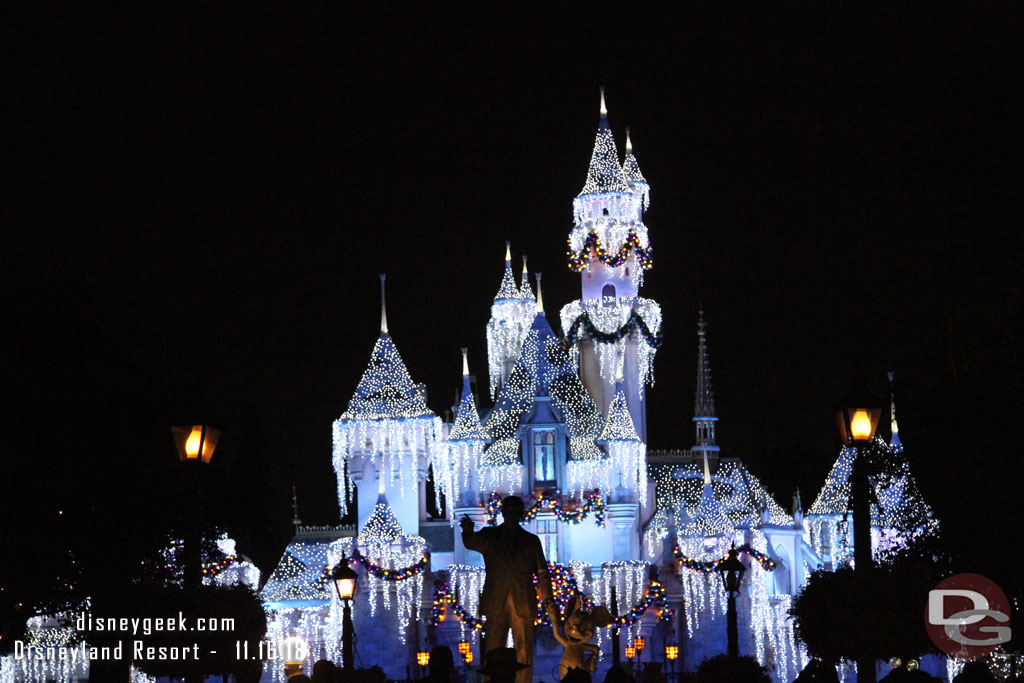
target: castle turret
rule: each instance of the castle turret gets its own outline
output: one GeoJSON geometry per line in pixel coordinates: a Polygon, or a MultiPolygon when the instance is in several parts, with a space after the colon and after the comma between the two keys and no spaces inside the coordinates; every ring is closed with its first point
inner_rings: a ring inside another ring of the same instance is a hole
{"type": "Polygon", "coordinates": [[[471,389],[467,349],[462,348],[462,388],[461,397],[452,427],[438,455],[434,460],[434,472],[440,490],[447,498],[449,511],[459,507],[474,506],[480,503],[478,472],[485,445],[491,442],[491,438],[481,423],[474,396],[471,389]]]}
{"type": "Polygon", "coordinates": [[[358,519],[361,526],[373,512],[375,491],[388,492],[395,508],[395,513],[404,528],[416,529],[419,522],[419,489],[425,482],[427,465],[431,452],[441,435],[441,420],[426,405],[423,389],[414,383],[388,331],[384,290],[385,276],[381,275],[381,328],[368,365],[345,411],[333,424],[333,462],[337,477],[340,512],[344,516],[355,485],[360,489],[358,519]]]}
{"type": "Polygon", "coordinates": [[[696,441],[693,451],[696,457],[704,457],[706,462],[713,468],[717,467],[720,448],[716,443],[715,428],[717,421],[707,347],[706,330],[707,325],[703,317],[703,311],[700,311],[698,325],[698,357],[694,415],[693,419],[696,430],[696,441]]]}
{"type": "Polygon", "coordinates": [[[568,238],[569,267],[581,275],[581,298],[563,307],[561,314],[562,327],[567,339],[576,344],[582,380],[600,410],[606,415],[616,395],[616,377],[622,375],[623,391],[631,418],[642,441],[646,442],[646,422],[643,388],[653,381],[653,357],[661,342],[661,308],[656,302],[637,296],[643,281],[643,271],[651,266],[649,239],[642,218],[649,196],[648,189],[631,150],[627,156],[628,178],[619,160],[616,144],[610,128],[602,89],[600,121],[584,187],[574,201],[575,224],[568,238]]]}
{"type": "MultiPolygon", "coordinates": [[[[495,397],[511,371],[522,348],[522,344],[532,325],[535,313],[534,299],[529,287],[529,283],[525,281],[525,291],[516,285],[512,272],[510,243],[506,241],[505,267],[500,286],[491,307],[491,317],[487,327],[488,366],[491,398],[495,397]]],[[[524,258],[524,279],[525,277],[525,256],[524,258]]]]}

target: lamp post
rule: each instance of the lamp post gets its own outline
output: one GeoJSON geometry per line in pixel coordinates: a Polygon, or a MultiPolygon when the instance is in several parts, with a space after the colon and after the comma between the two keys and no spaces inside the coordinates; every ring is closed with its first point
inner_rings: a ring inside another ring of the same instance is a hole
{"type": "Polygon", "coordinates": [[[189,427],[171,427],[178,453],[179,459],[187,469],[192,499],[188,507],[184,543],[185,565],[185,586],[192,588],[199,587],[202,579],[201,554],[200,467],[210,462],[220,436],[220,431],[205,425],[197,425],[189,427]]]}
{"type": "MultiPolygon", "coordinates": [[[[881,412],[879,400],[868,392],[858,392],[847,397],[844,407],[837,411],[837,421],[841,437],[845,446],[855,451],[850,480],[853,513],[854,535],[854,568],[857,573],[867,572],[872,565],[869,465],[866,461],[865,449],[873,440],[881,412]]],[[[857,661],[857,675],[859,683],[873,683],[876,679],[874,659],[866,658],[857,661]]]]}
{"type": "MultiPolygon", "coordinates": [[[[613,622],[612,630],[613,666],[619,666],[620,662],[620,645],[618,625],[613,622]]],[[[613,585],[611,589],[611,612],[614,620],[618,618],[618,603],[616,587],[613,585]]]]}
{"type": "Polygon", "coordinates": [[[354,667],[353,642],[354,629],[351,618],[351,604],[355,591],[358,575],[349,567],[347,557],[343,554],[341,560],[333,569],[332,576],[338,598],[343,602],[342,663],[342,668],[347,671],[352,671],[354,667]]]}
{"type": "Polygon", "coordinates": [[[281,644],[280,651],[281,656],[285,663],[284,671],[286,679],[301,672],[302,663],[308,655],[308,644],[300,637],[293,635],[283,640],[281,644]]]}
{"type": "Polygon", "coordinates": [[[717,570],[721,573],[724,587],[728,597],[727,631],[728,635],[728,657],[732,660],[738,659],[738,636],[737,617],[735,599],[740,590],[742,579],[746,569],[742,562],[738,558],[738,553],[734,543],[726,559],[718,565],[717,570]]]}
{"type": "Polygon", "coordinates": [[[417,663],[421,668],[421,678],[425,675],[427,666],[429,662],[430,652],[426,651],[418,651],[416,654],[416,659],[417,663]]]}
{"type": "Polygon", "coordinates": [[[646,643],[644,636],[637,636],[634,641],[634,646],[636,650],[637,657],[639,662],[642,657],[642,653],[645,647],[646,643]]]}
{"type": "Polygon", "coordinates": [[[665,658],[668,660],[670,668],[670,679],[674,678],[674,663],[679,654],[679,647],[675,644],[667,644],[665,647],[665,658]]]}
{"type": "Polygon", "coordinates": [[[632,663],[632,659],[637,654],[635,646],[625,646],[625,655],[627,659],[632,663]]]}

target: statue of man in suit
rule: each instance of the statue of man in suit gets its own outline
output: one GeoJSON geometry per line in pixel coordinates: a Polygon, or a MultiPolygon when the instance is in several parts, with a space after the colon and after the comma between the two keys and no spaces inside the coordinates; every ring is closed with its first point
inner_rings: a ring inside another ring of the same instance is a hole
{"type": "Polygon", "coordinates": [[[461,520],[462,539],[466,548],[480,552],[484,556],[486,576],[480,599],[480,610],[486,620],[483,652],[503,647],[510,627],[517,661],[527,667],[516,673],[516,683],[529,683],[532,679],[532,668],[535,634],[534,620],[537,610],[537,591],[533,583],[533,575],[537,574],[539,587],[545,610],[556,621],[558,613],[553,600],[551,582],[540,539],[519,526],[525,512],[523,500],[516,496],[508,496],[502,500],[503,523],[495,527],[485,527],[475,532],[473,522],[464,515],[461,520]]]}

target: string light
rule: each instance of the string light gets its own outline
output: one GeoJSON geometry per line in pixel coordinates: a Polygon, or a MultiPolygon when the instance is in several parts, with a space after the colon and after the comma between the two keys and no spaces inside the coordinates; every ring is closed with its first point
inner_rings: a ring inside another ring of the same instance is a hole
{"type": "MultiPolygon", "coordinates": [[[[562,505],[561,498],[544,493],[539,496],[526,508],[522,523],[528,523],[534,520],[541,511],[546,510],[553,512],[558,521],[569,524],[580,524],[593,510],[595,524],[604,527],[606,505],[599,491],[594,491],[587,495],[582,505],[574,509],[567,509],[562,505]]],[[[493,526],[497,524],[497,518],[501,511],[501,496],[492,493],[486,504],[487,521],[488,525],[493,526]]]]}

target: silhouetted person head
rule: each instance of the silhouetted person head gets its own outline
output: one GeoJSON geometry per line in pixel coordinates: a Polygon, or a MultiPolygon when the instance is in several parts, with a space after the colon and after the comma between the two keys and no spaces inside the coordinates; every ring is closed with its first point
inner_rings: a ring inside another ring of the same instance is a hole
{"type": "MultiPolygon", "coordinates": [[[[516,660],[516,651],[512,648],[494,648],[486,653],[484,666],[479,669],[479,673],[488,676],[488,683],[514,683],[517,672],[527,667],[516,660]]],[[[520,500],[520,509],[523,504],[520,500]]]]}
{"type": "Polygon", "coordinates": [[[311,679],[303,673],[299,673],[287,679],[288,683],[311,683],[311,679]]]}
{"type": "Polygon", "coordinates": [[[503,499],[502,504],[502,514],[505,522],[512,523],[519,523],[523,518],[525,514],[525,507],[522,499],[517,496],[510,495],[503,499]]]}
{"type": "Polygon", "coordinates": [[[330,683],[334,680],[337,667],[331,662],[325,659],[321,659],[314,663],[311,672],[311,681],[314,683],[330,683]]]}
{"type": "Polygon", "coordinates": [[[590,673],[578,667],[574,667],[567,671],[565,675],[561,680],[561,683],[592,683],[592,678],[590,673]]]}
{"type": "Polygon", "coordinates": [[[449,681],[450,672],[454,669],[454,658],[452,650],[446,645],[438,645],[431,650],[428,663],[428,667],[429,673],[427,679],[433,681],[449,681]]]}
{"type": "Polygon", "coordinates": [[[993,683],[997,680],[988,667],[982,660],[974,660],[965,664],[961,672],[954,677],[953,683],[993,683]]]}

